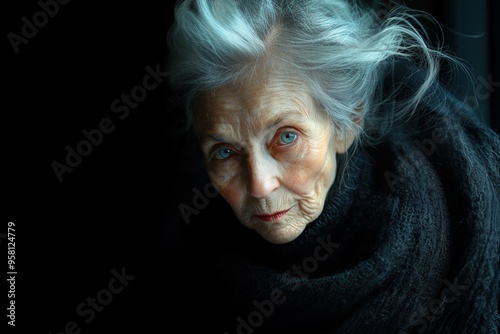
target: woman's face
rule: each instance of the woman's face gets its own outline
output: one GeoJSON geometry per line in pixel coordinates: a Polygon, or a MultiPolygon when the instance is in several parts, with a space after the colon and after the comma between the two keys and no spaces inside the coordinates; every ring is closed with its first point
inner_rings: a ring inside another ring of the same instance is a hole
{"type": "Polygon", "coordinates": [[[210,179],[215,187],[232,208],[241,223],[257,232],[267,241],[278,244],[287,243],[298,237],[308,224],[319,216],[322,211],[327,193],[334,180],[336,172],[336,153],[344,153],[350,144],[337,136],[331,121],[325,113],[319,110],[302,82],[296,79],[275,76],[265,81],[252,81],[223,87],[209,93],[199,94],[195,104],[195,124],[210,179]]]}

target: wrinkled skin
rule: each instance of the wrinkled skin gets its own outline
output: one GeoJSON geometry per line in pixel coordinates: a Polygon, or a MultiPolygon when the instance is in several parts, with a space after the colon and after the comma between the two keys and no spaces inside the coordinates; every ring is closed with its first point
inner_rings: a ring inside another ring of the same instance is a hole
{"type": "Polygon", "coordinates": [[[344,153],[352,143],[352,139],[337,136],[332,120],[319,109],[303,83],[298,79],[277,75],[261,80],[252,80],[234,85],[225,86],[212,91],[199,94],[195,102],[195,126],[206,161],[207,171],[214,186],[229,204],[242,224],[258,233],[267,241],[278,244],[290,242],[299,236],[309,223],[318,217],[322,211],[327,193],[334,181],[336,173],[336,154],[344,153]],[[268,216],[255,216],[264,214],[268,216]]]}

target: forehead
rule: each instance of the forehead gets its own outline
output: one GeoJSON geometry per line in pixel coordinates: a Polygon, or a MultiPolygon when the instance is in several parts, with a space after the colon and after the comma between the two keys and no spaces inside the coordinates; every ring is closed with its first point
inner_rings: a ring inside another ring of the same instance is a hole
{"type": "Polygon", "coordinates": [[[195,124],[198,132],[210,132],[222,129],[228,125],[233,126],[242,122],[246,122],[245,126],[268,126],[270,122],[275,122],[280,119],[292,117],[297,118],[301,117],[306,118],[310,117],[314,110],[315,105],[307,85],[298,79],[276,76],[267,80],[260,81],[256,80],[221,87],[198,95],[195,104],[195,124]]]}

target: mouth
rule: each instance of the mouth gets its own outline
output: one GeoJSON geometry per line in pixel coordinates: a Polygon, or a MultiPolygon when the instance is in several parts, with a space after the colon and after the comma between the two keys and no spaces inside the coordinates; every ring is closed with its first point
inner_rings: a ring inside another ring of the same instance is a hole
{"type": "Polygon", "coordinates": [[[269,214],[255,214],[254,216],[261,220],[265,222],[272,222],[276,221],[280,219],[288,213],[291,209],[290,207],[289,209],[269,214]]]}

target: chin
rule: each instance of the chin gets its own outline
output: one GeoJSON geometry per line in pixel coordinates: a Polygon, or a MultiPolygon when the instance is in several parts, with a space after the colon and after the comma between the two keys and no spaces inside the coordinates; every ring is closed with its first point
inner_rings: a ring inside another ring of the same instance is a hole
{"type": "Polygon", "coordinates": [[[287,225],[289,226],[282,226],[273,228],[257,229],[256,230],[259,235],[267,241],[274,244],[284,244],[292,241],[296,239],[302,233],[305,228],[305,225],[300,227],[287,225]]]}

